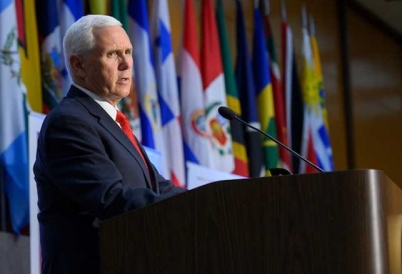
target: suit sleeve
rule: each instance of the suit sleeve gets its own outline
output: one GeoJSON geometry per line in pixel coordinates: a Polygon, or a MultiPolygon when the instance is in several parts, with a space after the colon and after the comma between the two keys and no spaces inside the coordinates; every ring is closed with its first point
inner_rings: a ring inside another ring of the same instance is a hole
{"type": "Polygon", "coordinates": [[[186,191],[186,189],[179,187],[174,186],[174,185],[171,180],[169,180],[165,179],[162,175],[159,174],[155,167],[153,167],[156,172],[157,179],[156,179],[159,185],[159,191],[161,195],[168,197],[170,197],[177,194],[182,193],[186,191]]]}
{"type": "MultiPolygon", "coordinates": [[[[122,213],[137,208],[153,203],[182,192],[182,190],[177,190],[171,183],[158,174],[158,181],[161,191],[160,196],[147,188],[127,186],[122,184],[122,176],[115,164],[110,159],[100,137],[96,130],[87,123],[78,117],[74,117],[68,114],[54,116],[47,122],[46,129],[41,134],[38,146],[38,157],[41,163],[41,168],[47,171],[45,176],[64,194],[77,204],[81,212],[88,212],[102,220],[122,213]]],[[[36,178],[40,181],[45,178],[36,178]]]]}

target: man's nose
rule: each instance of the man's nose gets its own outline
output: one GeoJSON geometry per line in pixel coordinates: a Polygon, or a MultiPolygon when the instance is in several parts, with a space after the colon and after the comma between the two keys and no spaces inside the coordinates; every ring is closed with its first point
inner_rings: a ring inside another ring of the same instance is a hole
{"type": "Polygon", "coordinates": [[[122,55],[120,59],[119,69],[125,70],[126,69],[130,69],[132,67],[133,63],[133,59],[131,55],[122,55]]]}

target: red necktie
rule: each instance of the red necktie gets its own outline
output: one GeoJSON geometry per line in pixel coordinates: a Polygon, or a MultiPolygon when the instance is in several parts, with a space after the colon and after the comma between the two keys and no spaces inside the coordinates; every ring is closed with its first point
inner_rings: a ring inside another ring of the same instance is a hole
{"type": "Polygon", "coordinates": [[[120,125],[123,131],[131,141],[143,160],[148,170],[148,167],[143,154],[142,153],[136,140],[133,135],[131,127],[127,118],[122,112],[117,110],[116,123],[117,121],[120,125]]]}

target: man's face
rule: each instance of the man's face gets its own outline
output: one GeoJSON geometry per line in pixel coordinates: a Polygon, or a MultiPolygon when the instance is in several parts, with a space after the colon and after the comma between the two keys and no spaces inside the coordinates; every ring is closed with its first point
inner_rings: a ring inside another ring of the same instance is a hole
{"type": "Polygon", "coordinates": [[[95,45],[89,54],[83,61],[83,69],[85,74],[84,79],[85,85],[84,87],[105,99],[112,104],[115,105],[123,98],[129,95],[132,82],[132,69],[133,65],[132,46],[128,36],[122,27],[118,26],[112,26],[94,29],[93,32],[95,39],[95,45]]]}

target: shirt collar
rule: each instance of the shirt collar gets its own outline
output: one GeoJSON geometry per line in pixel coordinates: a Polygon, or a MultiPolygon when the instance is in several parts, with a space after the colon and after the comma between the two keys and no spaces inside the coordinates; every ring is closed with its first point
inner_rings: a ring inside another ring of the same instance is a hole
{"type": "Polygon", "coordinates": [[[102,107],[113,120],[117,119],[116,118],[117,112],[117,108],[112,105],[103,98],[86,89],[81,86],[78,85],[74,83],[72,84],[81,90],[90,97],[102,107]]]}

